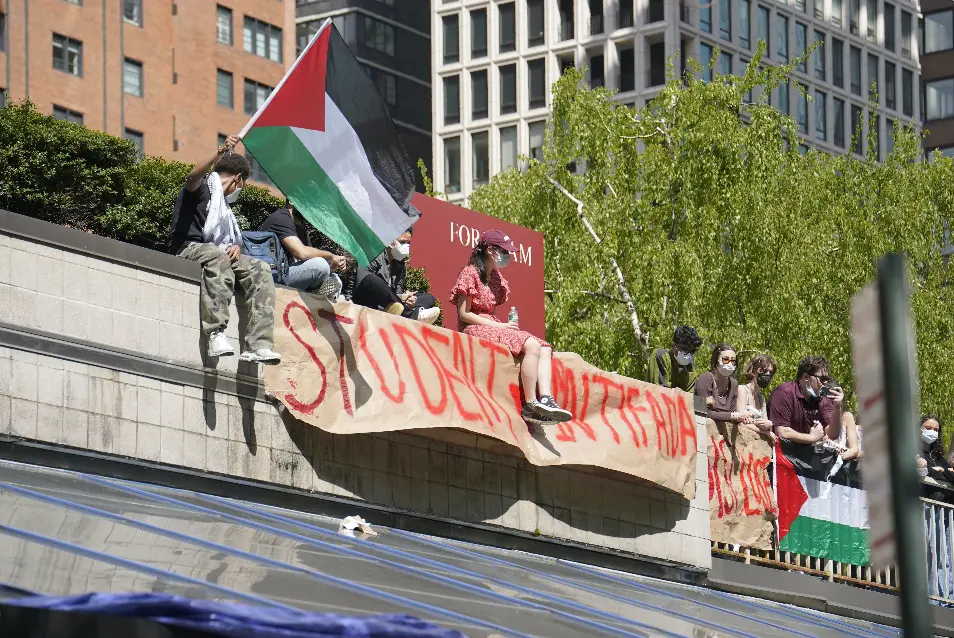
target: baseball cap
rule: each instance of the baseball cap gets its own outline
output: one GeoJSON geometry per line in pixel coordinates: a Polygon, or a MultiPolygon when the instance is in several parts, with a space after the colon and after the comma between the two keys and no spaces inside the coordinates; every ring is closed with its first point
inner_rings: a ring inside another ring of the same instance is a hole
{"type": "Polygon", "coordinates": [[[517,252],[517,249],[510,237],[500,230],[490,230],[483,233],[478,241],[479,245],[492,246],[496,246],[513,253],[517,252]]]}

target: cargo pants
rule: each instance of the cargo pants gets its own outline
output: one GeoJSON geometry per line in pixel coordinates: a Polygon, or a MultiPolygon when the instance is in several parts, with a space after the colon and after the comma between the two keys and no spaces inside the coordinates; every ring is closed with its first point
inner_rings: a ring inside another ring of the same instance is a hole
{"type": "Polygon", "coordinates": [[[233,264],[225,251],[210,243],[200,243],[188,242],[179,250],[178,256],[197,262],[203,268],[200,290],[200,316],[203,333],[207,336],[217,331],[224,331],[230,318],[229,307],[237,284],[248,312],[245,338],[247,349],[273,348],[275,292],[274,284],[269,266],[263,262],[243,254],[233,264]]]}

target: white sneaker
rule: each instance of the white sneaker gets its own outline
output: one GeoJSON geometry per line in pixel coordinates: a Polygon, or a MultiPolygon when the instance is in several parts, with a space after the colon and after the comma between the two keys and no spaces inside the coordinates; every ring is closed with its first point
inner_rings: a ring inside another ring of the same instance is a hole
{"type": "Polygon", "coordinates": [[[233,356],[235,351],[224,333],[220,331],[216,331],[209,335],[208,342],[207,353],[209,357],[233,356]]]}
{"type": "Polygon", "coordinates": [[[258,363],[265,365],[276,365],[281,363],[281,356],[277,353],[267,348],[261,348],[253,351],[249,350],[242,353],[239,358],[242,362],[258,363]]]}
{"type": "Polygon", "coordinates": [[[417,319],[419,321],[428,324],[434,324],[440,314],[440,309],[435,307],[433,308],[420,309],[417,319]]]}

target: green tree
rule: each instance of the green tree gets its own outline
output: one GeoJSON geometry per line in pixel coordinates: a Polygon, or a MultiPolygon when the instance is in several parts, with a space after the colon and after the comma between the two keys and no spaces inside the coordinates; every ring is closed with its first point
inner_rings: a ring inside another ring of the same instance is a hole
{"type": "MultiPolygon", "coordinates": [[[[894,125],[894,153],[878,162],[875,129],[867,131],[868,151],[864,159],[803,149],[798,123],[769,106],[766,96],[782,82],[788,82],[792,67],[763,68],[760,48],[743,77],[717,76],[710,82],[674,77],[647,107],[633,110],[613,100],[609,90],[585,88],[582,71],[571,69],[553,86],[553,119],[547,133],[542,162],[529,160],[525,170],[503,172],[471,196],[472,208],[544,232],[546,239],[545,285],[555,293],[547,301],[547,336],[559,349],[576,351],[598,366],[630,375],[642,376],[647,348],[668,346],[675,324],[694,324],[708,342],[729,341],[744,354],[769,351],[780,361],[779,381],[793,378],[798,361],[811,352],[830,357],[835,377],[851,388],[851,355],[848,320],[851,297],[873,277],[876,260],[887,251],[902,251],[910,257],[916,292],[913,303],[918,332],[923,405],[954,422],[952,327],[950,269],[941,251],[947,244],[945,229],[954,210],[954,166],[949,159],[922,162],[921,138],[912,130],[894,125]]],[[[708,352],[701,352],[696,365],[707,368],[708,352]]]]}

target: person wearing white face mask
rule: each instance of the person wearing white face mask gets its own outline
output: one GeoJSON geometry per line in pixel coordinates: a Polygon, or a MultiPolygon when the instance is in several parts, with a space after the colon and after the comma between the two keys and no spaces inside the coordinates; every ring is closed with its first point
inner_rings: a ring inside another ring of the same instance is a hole
{"type": "Polygon", "coordinates": [[[737,362],[737,355],[735,349],[727,343],[720,343],[713,348],[710,364],[710,370],[702,374],[696,382],[695,387],[695,395],[701,397],[705,400],[708,411],[708,417],[718,422],[744,423],[749,425],[754,419],[748,411],[737,411],[739,385],[736,378],[737,362]]]}
{"type": "Polygon", "coordinates": [[[365,268],[358,268],[356,285],[352,297],[354,303],[430,324],[434,323],[441,313],[433,294],[405,290],[405,280],[413,231],[411,227],[401,235],[365,268]]]}
{"type": "Polygon", "coordinates": [[[921,416],[920,427],[921,450],[919,454],[918,470],[920,475],[934,480],[949,483],[954,479],[954,472],[945,458],[943,447],[940,437],[940,425],[938,417],[931,415],[921,416]]]}
{"type": "Polygon", "coordinates": [[[241,253],[241,230],[229,204],[236,202],[250,172],[250,165],[246,158],[232,151],[241,139],[231,135],[213,157],[197,164],[188,175],[174,206],[170,232],[169,249],[171,253],[198,263],[201,267],[200,314],[202,330],[207,340],[207,356],[214,358],[234,355],[234,349],[224,334],[230,317],[229,308],[236,284],[248,310],[244,349],[239,359],[249,362],[272,365],[280,363],[280,356],[273,351],[273,323],[275,299],[274,283],[269,265],[241,253]]]}
{"type": "Polygon", "coordinates": [[[688,392],[692,391],[696,381],[696,373],[693,365],[695,352],[703,342],[695,328],[687,325],[680,325],[674,331],[671,347],[667,350],[660,348],[650,355],[647,365],[647,372],[646,381],[669,388],[678,388],[688,392]]]}
{"type": "Polygon", "coordinates": [[[844,394],[840,387],[832,383],[829,371],[831,366],[826,358],[818,355],[811,355],[802,359],[798,367],[795,380],[782,383],[773,392],[769,401],[769,416],[775,428],[775,434],[779,437],[796,443],[813,444],[820,442],[826,435],[830,441],[840,441],[841,435],[844,394]]]}

